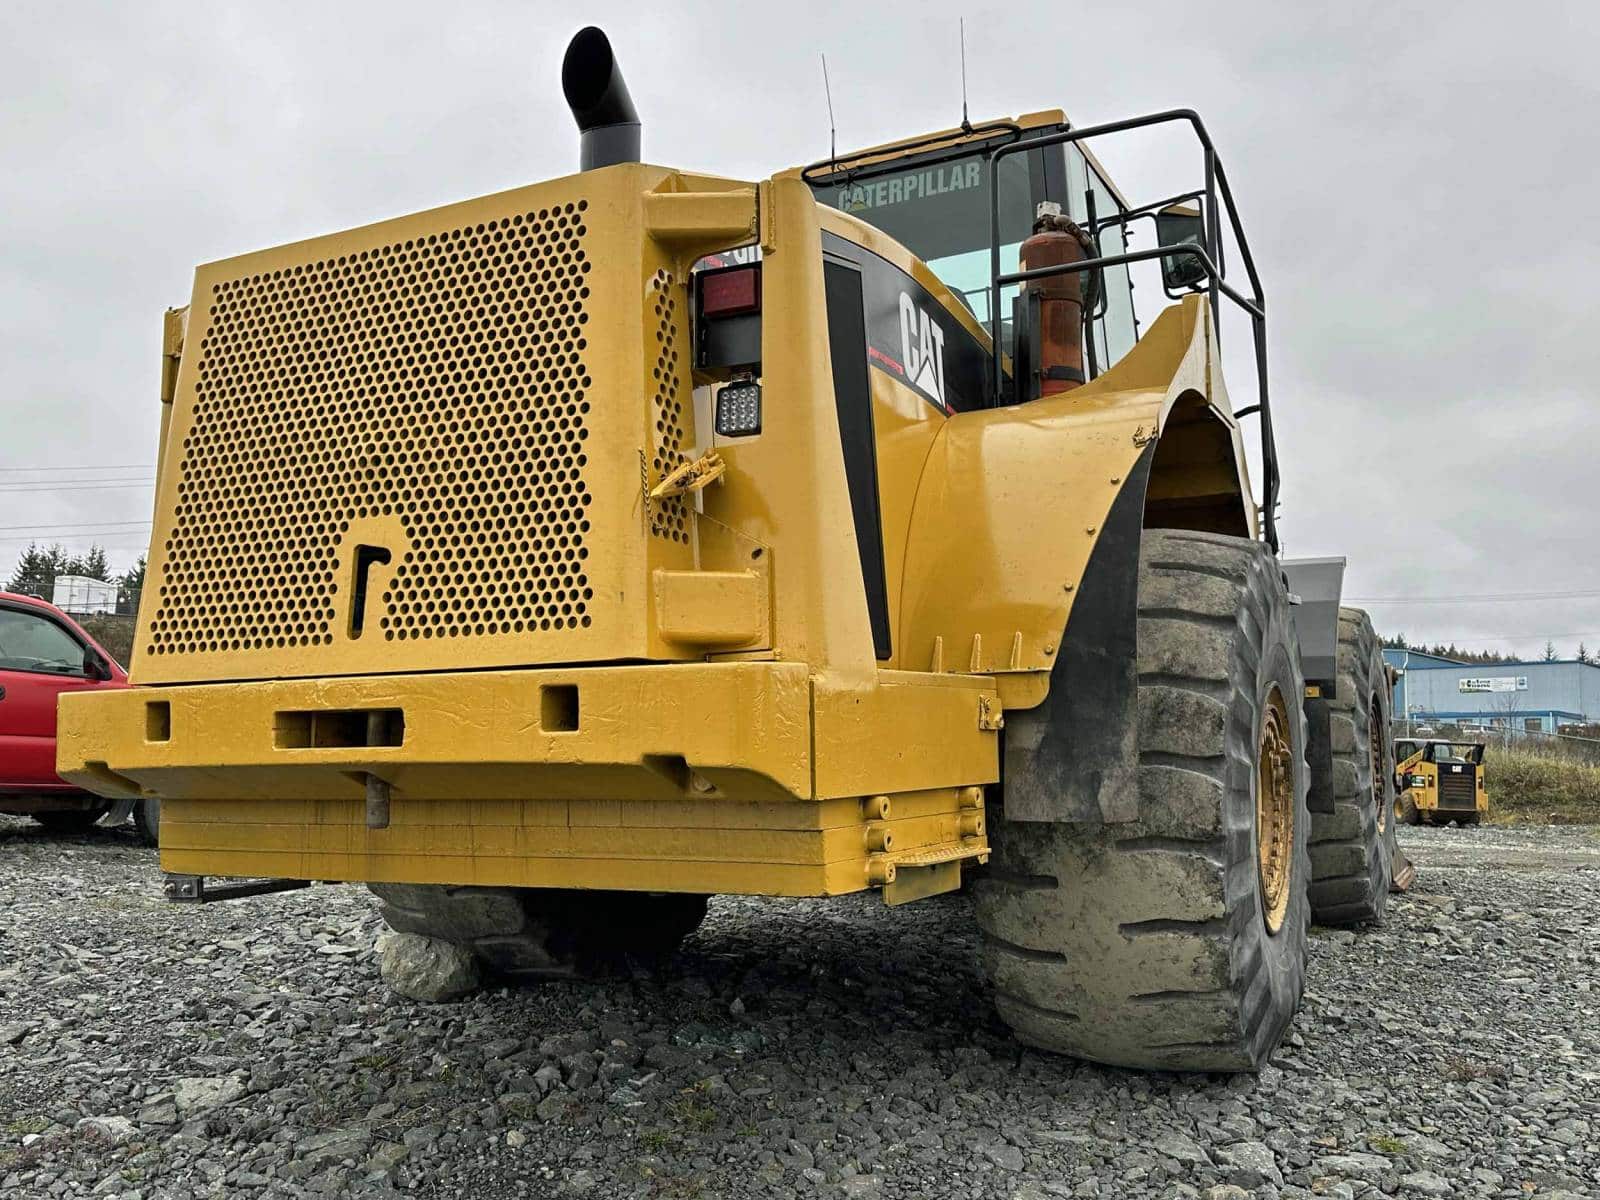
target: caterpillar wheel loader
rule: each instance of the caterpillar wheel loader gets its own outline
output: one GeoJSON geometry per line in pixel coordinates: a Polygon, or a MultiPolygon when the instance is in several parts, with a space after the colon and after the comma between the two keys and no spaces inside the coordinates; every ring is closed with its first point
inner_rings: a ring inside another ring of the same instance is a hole
{"type": "Polygon", "coordinates": [[[1253,1070],[1280,1041],[1302,994],[1309,921],[1381,917],[1388,776],[1373,738],[1387,716],[1370,622],[1337,606],[1342,561],[1282,562],[1275,525],[1279,479],[1266,382],[1265,302],[1221,161],[1198,115],[1180,110],[1080,129],[1055,111],[956,127],[746,182],[640,162],[640,122],[605,36],[591,27],[568,46],[561,78],[581,133],[578,174],[199,267],[190,304],[167,315],[157,511],[130,691],[62,703],[60,767],[105,795],[161,797],[161,861],[175,899],[219,899],[328,880],[368,884],[393,928],[466,946],[505,977],[532,979],[667,953],[698,925],[710,895],[838,896],[874,888],[892,906],[957,889],[972,872],[984,957],[1000,1013],[1025,1044],[1107,1062],[1157,1069],[1253,1070]],[[1161,125],[1192,132],[1204,167],[1179,196],[1135,204],[1116,190],[1086,143],[1161,125]],[[1236,411],[1219,371],[1222,306],[1254,348],[1260,398],[1236,411]],[[1170,304],[1143,329],[1134,316],[1129,264],[1159,260],[1170,304]],[[1259,501],[1247,475],[1244,424],[1258,423],[1264,478],[1259,501]],[[1228,282],[1221,246],[1228,230],[1247,282],[1228,282]],[[1155,244],[1130,250],[1130,232],[1154,228],[1155,244]]]}

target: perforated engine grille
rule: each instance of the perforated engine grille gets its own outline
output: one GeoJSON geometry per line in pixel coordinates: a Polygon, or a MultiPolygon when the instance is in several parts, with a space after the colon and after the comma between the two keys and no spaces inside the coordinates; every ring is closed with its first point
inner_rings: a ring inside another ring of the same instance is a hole
{"type": "MultiPolygon", "coordinates": [[[[650,296],[655,324],[656,359],[653,367],[654,473],[657,478],[669,473],[688,459],[685,448],[693,445],[692,412],[685,412],[685,364],[681,362],[677,345],[679,324],[683,315],[679,311],[675,275],[659,269],[651,279],[650,296]]],[[[651,531],[654,536],[688,545],[688,506],[682,496],[656,502],[651,509],[651,531]]]]}
{"type": "Polygon", "coordinates": [[[592,383],[585,364],[587,201],[577,201],[214,285],[198,360],[191,424],[182,444],[176,501],[147,646],[161,656],[326,645],[349,633],[340,627],[356,542],[385,541],[368,530],[395,529],[398,551],[381,575],[381,603],[367,601],[366,632],[393,641],[577,629],[591,624],[585,442],[592,383]]]}
{"type": "Polygon", "coordinates": [[[1476,808],[1476,793],[1475,774],[1465,769],[1458,773],[1450,771],[1449,766],[1441,766],[1439,777],[1439,804],[1440,808],[1471,810],[1476,808]]]}

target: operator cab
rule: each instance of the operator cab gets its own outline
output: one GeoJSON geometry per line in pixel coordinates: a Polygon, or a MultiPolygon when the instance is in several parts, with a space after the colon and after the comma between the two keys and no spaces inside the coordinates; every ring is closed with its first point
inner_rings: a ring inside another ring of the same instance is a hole
{"type": "Polygon", "coordinates": [[[1483,761],[1484,743],[1458,742],[1428,738],[1398,739],[1397,744],[1397,758],[1403,758],[1422,750],[1422,761],[1437,764],[1479,764],[1483,761]]]}
{"type": "MultiPolygon", "coordinates": [[[[879,228],[915,254],[954,292],[992,336],[990,156],[996,148],[1065,131],[1070,127],[1058,110],[910,139],[811,166],[803,175],[820,202],[879,228]]],[[[1057,143],[1002,157],[999,168],[1001,271],[1016,271],[1022,242],[1030,236],[1040,202],[1052,202],[1080,226],[1097,231],[1099,255],[1120,255],[1126,248],[1126,203],[1094,158],[1078,145],[1057,143]]],[[[1139,338],[1127,265],[1105,268],[1085,350],[1090,379],[1118,361],[1139,338]]],[[[1010,285],[1001,292],[999,345],[1010,346],[1011,306],[1019,285],[1010,285]]]]}

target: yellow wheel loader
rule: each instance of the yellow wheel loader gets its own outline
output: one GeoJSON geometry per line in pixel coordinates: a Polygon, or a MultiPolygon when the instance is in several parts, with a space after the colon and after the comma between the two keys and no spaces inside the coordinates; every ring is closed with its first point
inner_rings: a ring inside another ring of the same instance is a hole
{"type": "Polygon", "coordinates": [[[1400,792],[1395,805],[1396,818],[1408,825],[1457,823],[1462,826],[1479,824],[1488,811],[1489,803],[1484,766],[1484,743],[1426,737],[1410,737],[1395,739],[1396,779],[1400,792]]]}
{"type": "Polygon", "coordinates": [[[1368,623],[1337,608],[1341,561],[1288,565],[1277,556],[1278,471],[1266,384],[1265,302],[1221,161],[1198,115],[1181,110],[1079,129],[1055,111],[957,127],[745,182],[640,162],[640,123],[604,34],[585,28],[569,46],[561,75],[581,132],[579,174],[199,267],[189,307],[168,314],[157,512],[129,691],[70,697],[60,708],[61,771],[108,796],[161,798],[161,857],[172,898],[209,901],[333,880],[368,884],[393,928],[466,946],[503,976],[531,979],[668,953],[697,926],[713,893],[833,897],[875,888],[891,906],[957,889],[970,872],[997,1008],[1025,1044],[1150,1069],[1249,1070],[1266,1060],[1299,1005],[1313,907],[1336,919],[1373,919],[1386,865],[1368,806],[1382,788],[1368,623]],[[1180,195],[1138,204],[1115,189],[1086,144],[1157,125],[1191,132],[1201,167],[1180,195]],[[1219,371],[1222,308],[1232,337],[1255,350],[1259,399],[1236,411],[1219,371]],[[1171,304],[1142,330],[1134,316],[1129,264],[1158,261],[1171,304]],[[1259,502],[1248,480],[1243,422],[1257,422],[1264,478],[1259,502]],[[1225,233],[1245,281],[1224,272],[1225,233]]]}

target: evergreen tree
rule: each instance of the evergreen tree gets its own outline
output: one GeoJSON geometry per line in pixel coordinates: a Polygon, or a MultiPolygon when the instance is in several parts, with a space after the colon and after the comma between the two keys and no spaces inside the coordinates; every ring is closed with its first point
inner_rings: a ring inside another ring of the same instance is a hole
{"type": "Polygon", "coordinates": [[[93,544],[86,554],[80,557],[73,557],[68,560],[66,570],[62,573],[82,576],[108,582],[109,566],[104,548],[93,544]]]}
{"type": "Polygon", "coordinates": [[[48,598],[51,594],[56,576],[62,572],[66,562],[66,552],[58,545],[45,548],[31,542],[21,556],[18,564],[6,584],[6,590],[26,595],[34,595],[48,598]]]}
{"type": "Polygon", "coordinates": [[[1552,641],[1548,640],[1541,660],[1547,663],[1558,661],[1558,657],[1552,641]]]}
{"type": "Polygon", "coordinates": [[[146,556],[141,554],[134,564],[118,579],[119,587],[117,611],[124,615],[132,615],[136,614],[146,572],[146,556]]]}
{"type": "Polygon", "coordinates": [[[25,595],[31,592],[34,579],[40,574],[41,554],[36,544],[30,543],[20,556],[17,565],[8,579],[4,590],[25,595]]]}
{"type": "MultiPolygon", "coordinates": [[[[48,599],[52,597],[56,578],[61,575],[79,575],[107,581],[111,575],[105,549],[95,544],[82,556],[71,555],[59,543],[44,548],[32,542],[21,556],[17,566],[6,583],[4,590],[48,599]]],[[[139,571],[142,580],[142,559],[139,571]]]]}
{"type": "Polygon", "coordinates": [[[1584,643],[1580,642],[1576,655],[1576,658],[1579,663],[1590,664],[1592,660],[1588,652],[1584,643]]]}
{"type": "Polygon", "coordinates": [[[131,568],[122,575],[119,581],[125,591],[138,592],[143,588],[146,569],[146,556],[142,553],[131,568]]]}

